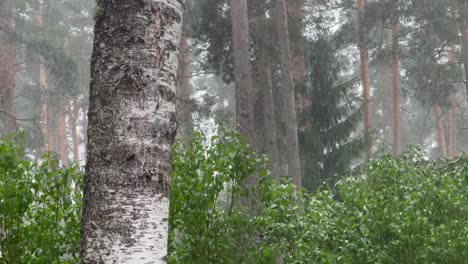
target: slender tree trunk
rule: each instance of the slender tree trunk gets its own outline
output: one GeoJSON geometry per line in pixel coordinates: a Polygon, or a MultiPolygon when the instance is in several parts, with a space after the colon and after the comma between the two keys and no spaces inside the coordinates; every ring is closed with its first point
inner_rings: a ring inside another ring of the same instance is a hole
{"type": "MultiPolygon", "coordinates": [[[[457,107],[456,94],[456,90],[450,87],[449,96],[450,105],[449,112],[449,157],[456,157],[458,152],[457,149],[457,107]]],[[[449,56],[449,63],[455,65],[456,63],[456,50],[455,45],[453,42],[450,47],[449,56]]]]}
{"type": "Polygon", "coordinates": [[[460,24],[462,36],[463,56],[464,65],[465,77],[466,95],[468,101],[468,10],[468,0],[464,0],[464,7],[465,8],[460,11],[460,24]]]}
{"type": "Polygon", "coordinates": [[[60,154],[62,166],[68,166],[68,146],[67,131],[66,118],[66,114],[67,110],[66,103],[62,98],[59,103],[58,120],[59,125],[58,126],[59,134],[59,138],[60,154]]]}
{"type": "Polygon", "coordinates": [[[302,186],[302,182],[300,172],[300,164],[298,142],[298,134],[296,110],[295,95],[292,73],[290,50],[289,42],[288,19],[285,0],[278,0],[277,5],[277,19],[278,35],[281,52],[280,53],[282,86],[280,90],[280,95],[283,101],[284,116],[286,131],[286,136],[288,160],[288,175],[299,190],[302,186]]]}
{"type": "Polygon", "coordinates": [[[178,62],[178,57],[183,11],[183,0],[141,0],[137,1],[119,0],[98,0],[97,4],[102,10],[96,19],[94,47],[91,66],[91,80],[88,137],[88,158],[86,166],[82,231],[81,256],[81,263],[167,263],[168,221],[173,142],[176,132],[176,81],[178,62]]]}
{"type": "Polygon", "coordinates": [[[361,76],[363,89],[364,111],[364,123],[366,143],[366,157],[367,159],[371,158],[373,154],[372,131],[371,106],[371,96],[369,74],[368,49],[368,31],[367,26],[365,23],[365,16],[366,0],[357,0],[358,12],[358,20],[359,18],[358,26],[359,44],[361,67],[361,76]]]}
{"type": "Polygon", "coordinates": [[[73,150],[73,158],[75,162],[78,167],[80,166],[79,150],[78,129],[78,120],[80,111],[79,110],[79,104],[77,100],[74,100],[71,106],[69,118],[70,118],[70,125],[72,138],[73,150]]]}
{"type": "MultiPolygon", "coordinates": [[[[47,84],[47,75],[43,55],[40,55],[39,60],[39,74],[41,93],[41,128],[43,143],[43,150],[46,151],[50,150],[49,145],[49,136],[48,121],[47,84]]],[[[39,6],[38,14],[36,18],[38,27],[42,29],[44,25],[44,21],[43,14],[44,5],[43,0],[38,0],[39,6]]]]}
{"type": "Polygon", "coordinates": [[[278,167],[279,165],[279,158],[277,142],[276,127],[276,120],[275,113],[273,92],[272,75],[271,68],[269,63],[265,63],[260,65],[261,77],[263,81],[263,98],[262,96],[263,104],[263,110],[264,132],[264,136],[265,146],[273,167],[273,175],[278,178],[279,174],[278,167]]]}
{"type": "Polygon", "coordinates": [[[193,124],[192,115],[193,108],[192,103],[190,97],[192,93],[192,87],[190,81],[190,77],[191,73],[190,68],[190,52],[187,39],[183,33],[180,44],[179,64],[178,77],[178,86],[177,108],[179,127],[178,131],[187,144],[190,139],[191,132],[193,128],[193,124]]]}
{"type": "Polygon", "coordinates": [[[305,80],[306,75],[305,56],[305,41],[303,37],[302,26],[303,15],[302,4],[300,0],[288,0],[287,3],[288,14],[290,19],[288,22],[293,22],[289,24],[289,29],[292,23],[293,27],[293,30],[295,30],[295,36],[290,41],[291,53],[292,69],[292,73],[293,79],[296,84],[298,83],[303,84],[305,80]]]}
{"type": "Polygon", "coordinates": [[[434,111],[436,120],[438,136],[438,143],[439,153],[442,158],[446,158],[447,156],[447,151],[445,135],[445,130],[443,122],[443,115],[442,110],[439,104],[435,102],[434,107],[434,111]]]}
{"type": "Polygon", "coordinates": [[[231,0],[232,33],[235,81],[236,91],[236,121],[240,135],[247,139],[253,147],[255,142],[254,115],[253,97],[254,97],[251,74],[250,55],[250,47],[249,28],[247,4],[247,0],[231,0]]]}
{"type": "Polygon", "coordinates": [[[400,28],[399,5],[399,0],[394,0],[393,12],[392,35],[392,68],[393,102],[393,153],[398,156],[401,152],[401,102],[400,89],[401,91],[400,83],[401,79],[400,74],[400,51],[399,40],[400,28]]]}
{"type": "Polygon", "coordinates": [[[17,69],[16,56],[16,40],[14,36],[15,28],[14,23],[14,19],[12,17],[0,20],[0,25],[6,30],[1,32],[0,33],[0,62],[1,60],[0,69],[0,110],[7,112],[5,113],[0,113],[0,122],[5,126],[3,131],[7,134],[16,132],[17,124],[15,117],[16,115],[16,73],[17,69]]]}

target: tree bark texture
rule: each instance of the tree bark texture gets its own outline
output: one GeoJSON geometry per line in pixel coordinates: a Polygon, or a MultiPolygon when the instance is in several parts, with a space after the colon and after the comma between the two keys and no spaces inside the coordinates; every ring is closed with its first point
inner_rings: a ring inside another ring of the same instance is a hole
{"type": "Polygon", "coordinates": [[[277,21],[278,37],[280,46],[281,80],[280,96],[282,97],[284,111],[283,112],[286,130],[286,137],[288,160],[288,175],[299,190],[302,186],[302,182],[300,172],[300,164],[298,142],[298,134],[294,85],[292,77],[292,73],[289,37],[287,9],[285,0],[278,0],[277,5],[277,21]]]}
{"type": "Polygon", "coordinates": [[[81,263],[167,263],[168,216],[173,145],[176,130],[176,84],[179,48],[183,11],[183,1],[177,0],[98,0],[97,4],[100,10],[96,20],[94,45],[91,66],[91,81],[86,173],[85,178],[81,252],[81,263]]]}
{"type": "Polygon", "coordinates": [[[234,65],[234,71],[236,95],[236,121],[239,133],[253,146],[255,145],[255,133],[254,108],[253,104],[254,100],[254,95],[252,83],[250,59],[250,49],[249,26],[247,4],[247,0],[231,0],[232,34],[234,65]]]}
{"type": "Polygon", "coordinates": [[[393,12],[392,31],[392,69],[393,103],[393,153],[398,156],[401,152],[401,97],[400,92],[401,88],[400,63],[400,51],[399,40],[400,28],[399,5],[399,0],[394,0],[393,12]]]}
{"type": "Polygon", "coordinates": [[[373,156],[372,130],[371,107],[371,96],[369,75],[368,40],[368,29],[365,23],[365,18],[366,0],[357,0],[358,14],[358,28],[359,44],[361,67],[361,75],[363,91],[364,109],[364,124],[366,143],[366,158],[369,159],[373,156]]]}
{"type": "Polygon", "coordinates": [[[190,139],[191,132],[193,128],[193,122],[192,117],[193,105],[191,100],[192,90],[193,90],[190,81],[191,72],[190,67],[190,52],[188,43],[187,39],[183,33],[180,44],[179,64],[178,77],[178,87],[177,98],[177,109],[178,121],[179,125],[178,132],[181,135],[185,142],[188,142],[190,139]]]}
{"type": "Polygon", "coordinates": [[[438,143],[439,153],[442,158],[446,158],[447,156],[447,151],[445,135],[445,130],[443,122],[443,115],[442,110],[438,102],[437,104],[437,101],[434,105],[434,110],[436,121],[437,130],[438,136],[438,143]]]}
{"type": "Polygon", "coordinates": [[[288,0],[287,5],[288,13],[290,20],[294,26],[295,33],[296,37],[290,40],[291,52],[292,70],[292,74],[294,82],[303,84],[305,80],[306,75],[305,56],[305,41],[303,37],[302,27],[303,13],[302,5],[301,1],[295,0],[288,0]]]}
{"type": "Polygon", "coordinates": [[[73,153],[73,159],[78,167],[80,166],[79,150],[78,129],[78,120],[80,111],[79,102],[76,100],[74,100],[71,105],[69,118],[70,122],[70,127],[72,139],[73,153]]]}
{"type": "Polygon", "coordinates": [[[0,19],[0,26],[5,30],[0,30],[0,105],[0,110],[7,112],[5,113],[0,113],[0,121],[4,128],[0,129],[0,133],[8,134],[16,132],[17,124],[15,117],[16,115],[16,99],[15,101],[16,93],[16,73],[17,69],[16,56],[16,41],[14,35],[14,21],[12,17],[8,18],[0,19]]]}

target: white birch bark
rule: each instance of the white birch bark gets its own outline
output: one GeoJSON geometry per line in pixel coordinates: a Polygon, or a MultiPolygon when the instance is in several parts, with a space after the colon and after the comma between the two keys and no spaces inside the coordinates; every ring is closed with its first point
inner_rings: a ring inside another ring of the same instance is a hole
{"type": "Polygon", "coordinates": [[[181,30],[183,4],[181,0],[98,0],[94,47],[92,59],[90,100],[86,173],[85,178],[81,254],[81,263],[167,263],[168,215],[173,141],[176,133],[175,94],[178,52],[181,30]]]}

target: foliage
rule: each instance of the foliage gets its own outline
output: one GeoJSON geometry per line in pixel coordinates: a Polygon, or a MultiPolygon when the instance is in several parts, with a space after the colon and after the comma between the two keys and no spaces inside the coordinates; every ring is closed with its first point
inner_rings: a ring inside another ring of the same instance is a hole
{"type": "Polygon", "coordinates": [[[0,139],[0,263],[78,263],[82,198],[81,189],[81,174],[76,167],[63,168],[59,167],[57,159],[53,154],[49,153],[44,155],[40,164],[32,161],[24,155],[23,146],[4,139],[0,139]]]}
{"type": "Polygon", "coordinates": [[[364,146],[364,138],[352,134],[356,134],[362,118],[362,113],[357,104],[361,102],[355,91],[357,80],[347,80],[341,76],[344,68],[340,59],[335,53],[334,43],[325,36],[320,36],[315,42],[307,42],[308,60],[307,82],[300,92],[312,104],[299,115],[301,127],[299,132],[301,159],[303,160],[304,168],[303,186],[312,191],[321,185],[325,180],[329,180],[348,171],[352,161],[360,156],[364,146]]]}
{"type": "Polygon", "coordinates": [[[298,192],[289,181],[283,180],[279,183],[270,177],[265,165],[266,160],[256,158],[236,135],[225,133],[208,141],[202,134],[197,133],[189,146],[178,145],[175,157],[171,204],[170,263],[275,263],[280,256],[285,263],[464,263],[468,256],[468,223],[466,217],[467,211],[468,157],[447,161],[426,161],[418,150],[407,151],[402,157],[385,156],[381,159],[374,161],[352,177],[344,178],[332,187],[324,185],[315,193],[298,192]],[[262,176],[255,189],[248,186],[249,175],[255,172],[262,176]],[[257,202],[253,209],[243,207],[253,196],[257,202]]]}

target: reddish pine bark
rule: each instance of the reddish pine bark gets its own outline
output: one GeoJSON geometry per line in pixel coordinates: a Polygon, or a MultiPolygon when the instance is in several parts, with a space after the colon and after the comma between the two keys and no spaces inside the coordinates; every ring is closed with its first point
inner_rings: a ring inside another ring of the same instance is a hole
{"type": "MultiPolygon", "coordinates": [[[[39,72],[39,76],[41,92],[41,128],[43,143],[43,150],[46,151],[50,150],[49,141],[48,116],[47,90],[47,75],[43,56],[40,54],[39,72]]],[[[38,0],[39,4],[39,8],[38,13],[36,18],[38,27],[42,29],[44,25],[43,12],[43,1],[38,0]]]]}
{"type": "Polygon", "coordinates": [[[443,115],[442,110],[438,102],[437,104],[437,101],[434,105],[434,110],[436,121],[438,137],[438,143],[439,153],[442,158],[446,158],[447,156],[447,151],[445,135],[445,130],[443,122],[443,115]]]}
{"type": "Polygon", "coordinates": [[[192,117],[192,111],[193,107],[191,102],[190,97],[192,93],[192,87],[190,81],[190,77],[191,73],[190,68],[190,63],[189,48],[187,39],[184,33],[181,39],[180,46],[179,61],[177,93],[177,111],[179,127],[178,132],[184,139],[187,143],[190,138],[191,133],[193,124],[192,117]]]}
{"type": "MultiPolygon", "coordinates": [[[[456,91],[450,87],[449,96],[450,105],[449,114],[449,154],[451,158],[457,156],[457,108],[456,95],[456,91]]],[[[450,47],[449,56],[449,64],[456,64],[456,54],[455,45],[453,42],[450,47]]]]}
{"type": "Polygon", "coordinates": [[[361,67],[361,75],[363,91],[364,109],[364,123],[366,143],[366,158],[369,159],[373,156],[373,147],[371,129],[372,131],[371,106],[371,96],[369,74],[368,49],[368,31],[367,27],[365,23],[365,16],[366,0],[357,0],[358,14],[358,26],[359,44],[361,67]]]}

